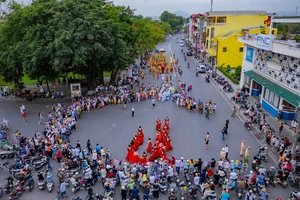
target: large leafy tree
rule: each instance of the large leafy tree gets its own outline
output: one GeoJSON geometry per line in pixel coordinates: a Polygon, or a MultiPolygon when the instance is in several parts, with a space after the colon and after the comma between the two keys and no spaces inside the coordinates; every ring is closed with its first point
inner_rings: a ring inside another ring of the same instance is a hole
{"type": "Polygon", "coordinates": [[[118,6],[104,0],[97,0],[93,1],[87,0],[37,0],[28,6],[23,6],[16,4],[11,13],[6,17],[6,21],[0,28],[0,62],[1,66],[0,73],[4,76],[6,81],[13,81],[17,82],[23,76],[23,72],[36,79],[50,81],[61,75],[71,72],[78,73],[85,75],[90,89],[94,88],[99,77],[103,77],[103,72],[106,71],[112,72],[112,80],[120,70],[125,68],[146,50],[153,49],[157,43],[164,40],[164,36],[166,32],[170,31],[170,27],[167,23],[161,22],[157,22],[134,15],[134,11],[128,7],[118,6]]]}

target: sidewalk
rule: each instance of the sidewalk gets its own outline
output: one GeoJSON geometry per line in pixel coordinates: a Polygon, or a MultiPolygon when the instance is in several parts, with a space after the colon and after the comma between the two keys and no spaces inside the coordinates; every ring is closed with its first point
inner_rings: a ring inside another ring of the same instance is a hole
{"type": "MultiPolygon", "coordinates": [[[[283,121],[284,125],[284,128],[281,134],[284,137],[288,137],[293,143],[297,144],[297,134],[293,133],[290,129],[290,121],[281,120],[279,121],[275,118],[269,115],[266,111],[262,109],[261,114],[265,114],[267,123],[270,124],[271,128],[273,128],[275,131],[276,136],[280,136],[278,134],[278,130],[279,126],[283,121]]],[[[240,90],[239,85],[232,83],[232,81],[227,78],[227,79],[232,86],[234,90],[235,91],[231,93],[225,92],[223,90],[223,86],[222,86],[218,84],[214,81],[212,81],[228,99],[231,104],[231,105],[239,107],[241,105],[235,103],[232,99],[236,92],[240,92],[240,90]]],[[[251,96],[247,97],[247,102],[250,102],[251,105],[255,105],[256,99],[255,97],[251,96]]],[[[246,120],[246,116],[243,114],[244,112],[243,110],[239,110],[239,115],[242,119],[246,120]]],[[[258,136],[263,137],[259,133],[259,129],[256,126],[254,130],[256,134],[259,134],[258,136]]],[[[226,76],[219,72],[217,73],[221,75],[224,77],[226,76]]],[[[258,138],[261,139],[263,138],[258,138]]]]}
{"type": "MultiPolygon", "coordinates": [[[[290,128],[290,121],[280,120],[279,122],[276,117],[275,119],[274,117],[269,115],[263,108],[261,112],[261,115],[265,114],[267,123],[269,124],[271,128],[275,130],[275,135],[279,137],[287,137],[293,144],[293,148],[298,148],[299,142],[297,142],[297,138],[298,138],[297,134],[292,132],[290,128]],[[284,124],[284,128],[281,134],[281,136],[279,136],[279,125],[283,122],[284,124]]],[[[218,90],[222,93],[222,96],[226,98],[226,100],[232,107],[236,105],[237,109],[240,107],[240,104],[236,104],[232,99],[236,92],[240,92],[240,90],[239,85],[235,84],[229,79],[221,72],[217,71],[218,74],[226,78],[232,86],[234,90],[235,91],[231,93],[223,91],[223,86],[222,86],[217,83],[212,79],[211,83],[215,85],[218,90]]],[[[259,126],[252,126],[252,131],[254,134],[261,142],[265,143],[265,139],[261,133],[260,135],[259,126]]],[[[245,110],[237,110],[237,114],[243,121],[244,122],[247,118],[244,114],[245,110]]],[[[251,105],[255,105],[256,100],[254,96],[250,96],[247,98],[247,102],[250,102],[251,105]]],[[[193,58],[193,61],[197,64],[199,64],[199,61],[193,58]]],[[[279,156],[277,152],[273,151],[274,155],[279,156]]],[[[208,63],[203,63],[206,64],[210,64],[208,63]]]]}

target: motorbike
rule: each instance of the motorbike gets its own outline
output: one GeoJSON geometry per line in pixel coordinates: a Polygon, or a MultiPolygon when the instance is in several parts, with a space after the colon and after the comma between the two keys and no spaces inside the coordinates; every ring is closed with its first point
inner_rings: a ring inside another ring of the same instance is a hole
{"type": "Polygon", "coordinates": [[[272,178],[270,178],[270,184],[274,187],[275,187],[278,181],[276,177],[272,178]]]}
{"type": "Polygon", "coordinates": [[[246,123],[248,122],[244,123],[245,128],[249,131],[250,131],[252,127],[252,123],[250,122],[246,123]]]}
{"type": "Polygon", "coordinates": [[[47,161],[43,161],[45,162],[41,162],[35,165],[34,166],[35,170],[37,171],[42,170],[40,171],[45,171],[41,168],[46,167],[47,161]]]}
{"type": "Polygon", "coordinates": [[[210,83],[210,78],[211,77],[207,76],[206,75],[205,80],[207,83],[210,83]]]}
{"type": "Polygon", "coordinates": [[[7,183],[4,188],[4,190],[6,193],[7,194],[11,193],[12,189],[13,191],[14,186],[13,182],[13,178],[10,176],[11,177],[7,177],[5,180],[7,181],[7,183]]]}
{"type": "MultiPolygon", "coordinates": [[[[78,197],[71,199],[74,200],[83,200],[79,195],[78,197]]],[[[96,198],[97,198],[97,197],[96,196],[96,198]]]]}
{"type": "Polygon", "coordinates": [[[10,200],[13,200],[18,198],[24,191],[22,184],[19,184],[16,189],[16,190],[11,193],[8,195],[10,200]]]}
{"type": "Polygon", "coordinates": [[[167,179],[166,178],[162,178],[161,180],[160,178],[159,187],[160,192],[162,192],[164,194],[168,193],[167,192],[167,179]]]}
{"type": "Polygon", "coordinates": [[[237,195],[239,199],[243,198],[244,194],[244,189],[240,188],[238,188],[236,192],[237,195]]]}
{"type": "Polygon", "coordinates": [[[72,192],[75,193],[80,190],[80,185],[77,181],[76,184],[72,186],[72,192]]]}
{"type": "Polygon", "coordinates": [[[31,181],[28,181],[26,188],[28,190],[29,190],[30,193],[33,189],[34,185],[34,181],[33,180],[29,180],[31,181]]]}
{"type": "Polygon", "coordinates": [[[186,200],[187,198],[187,185],[186,187],[185,181],[181,181],[179,184],[180,188],[180,200],[186,200]]]}
{"type": "Polygon", "coordinates": [[[217,200],[217,193],[216,195],[215,191],[213,191],[207,195],[207,199],[210,200],[217,200]]]}
{"type": "Polygon", "coordinates": [[[300,200],[299,193],[299,191],[297,190],[293,190],[295,191],[292,191],[290,195],[290,199],[296,200],[300,200]]]}
{"type": "Polygon", "coordinates": [[[45,186],[45,180],[38,180],[38,184],[37,182],[38,187],[40,190],[44,190],[45,186]]]}
{"type": "Polygon", "coordinates": [[[53,192],[52,191],[54,187],[54,183],[52,182],[48,182],[47,185],[47,189],[49,192],[53,192]]]}
{"type": "Polygon", "coordinates": [[[7,150],[9,151],[4,151],[0,152],[0,155],[1,159],[9,158],[10,159],[14,158],[15,154],[16,153],[12,150],[7,150]]]}
{"type": "Polygon", "coordinates": [[[41,157],[37,157],[32,160],[32,165],[35,165],[33,166],[38,165],[47,161],[48,161],[48,157],[46,156],[39,156],[41,157]]]}

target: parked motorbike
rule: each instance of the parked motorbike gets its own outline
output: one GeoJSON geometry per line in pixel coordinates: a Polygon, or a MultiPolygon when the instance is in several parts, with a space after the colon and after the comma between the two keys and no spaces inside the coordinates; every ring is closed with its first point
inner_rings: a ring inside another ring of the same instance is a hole
{"type": "Polygon", "coordinates": [[[13,189],[14,188],[13,179],[11,176],[8,177],[4,180],[7,181],[6,186],[5,184],[4,190],[6,193],[7,194],[11,193],[11,192],[13,189]]]}
{"type": "Polygon", "coordinates": [[[14,191],[8,195],[10,200],[13,200],[18,198],[24,191],[22,184],[18,184],[18,185],[15,191],[14,191]]]}
{"type": "Polygon", "coordinates": [[[34,181],[33,180],[29,180],[27,184],[26,189],[29,190],[30,193],[33,189],[34,185],[34,181]]]}

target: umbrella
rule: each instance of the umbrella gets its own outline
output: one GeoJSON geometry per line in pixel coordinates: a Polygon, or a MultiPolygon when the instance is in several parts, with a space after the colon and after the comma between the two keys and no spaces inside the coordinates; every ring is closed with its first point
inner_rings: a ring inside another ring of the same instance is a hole
{"type": "Polygon", "coordinates": [[[161,52],[165,52],[166,51],[162,48],[158,50],[161,52]]]}

